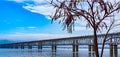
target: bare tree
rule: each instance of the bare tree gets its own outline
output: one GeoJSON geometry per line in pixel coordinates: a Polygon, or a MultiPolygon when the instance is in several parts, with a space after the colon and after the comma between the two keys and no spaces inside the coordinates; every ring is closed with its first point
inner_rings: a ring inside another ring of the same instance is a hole
{"type": "Polygon", "coordinates": [[[105,43],[107,39],[107,36],[110,30],[116,26],[120,24],[116,24],[115,14],[118,13],[119,13],[120,5],[120,1],[117,1],[113,0],[115,1],[110,0],[112,1],[106,0],[52,0],[49,3],[53,6],[54,6],[55,9],[55,13],[51,16],[52,20],[53,21],[58,20],[64,24],[64,29],[67,29],[68,31],[68,32],[72,33],[72,32],[74,29],[74,25],[77,20],[81,20],[82,19],[86,20],[87,23],[86,24],[87,27],[91,27],[93,29],[94,37],[94,46],[96,57],[102,57],[105,43]],[[102,30],[106,30],[106,34],[103,42],[102,48],[101,55],[99,55],[98,46],[97,38],[98,32],[102,32],[102,30]],[[109,23],[106,21],[110,21],[109,23]]]}

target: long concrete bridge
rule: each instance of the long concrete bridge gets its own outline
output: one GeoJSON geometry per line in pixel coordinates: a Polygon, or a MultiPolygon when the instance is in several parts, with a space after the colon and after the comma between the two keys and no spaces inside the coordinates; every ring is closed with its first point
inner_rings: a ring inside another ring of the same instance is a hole
{"type": "MultiPolygon", "coordinates": [[[[2,44],[1,43],[0,48],[17,48],[18,49],[19,48],[24,49],[26,45],[28,48],[28,49],[32,49],[32,46],[36,46],[39,48],[37,49],[42,49],[42,46],[51,46],[52,47],[52,51],[55,52],[56,52],[57,48],[57,46],[64,45],[71,45],[72,47],[73,52],[78,52],[79,46],[80,45],[88,45],[88,49],[90,53],[93,52],[94,52],[94,50],[93,45],[94,47],[93,41],[94,43],[93,38],[95,36],[91,35],[86,35],[88,36],[81,36],[71,37],[56,39],[42,40],[35,41],[23,42],[14,43],[6,44],[2,44]]],[[[112,33],[108,34],[107,38],[111,40],[106,41],[106,43],[105,44],[110,46],[110,56],[114,56],[112,55],[115,54],[115,57],[117,57],[118,51],[117,52],[118,48],[117,47],[120,43],[120,32],[116,33],[112,33]]],[[[102,45],[105,35],[106,34],[101,34],[97,36],[98,38],[98,44],[101,45],[102,45]]]]}

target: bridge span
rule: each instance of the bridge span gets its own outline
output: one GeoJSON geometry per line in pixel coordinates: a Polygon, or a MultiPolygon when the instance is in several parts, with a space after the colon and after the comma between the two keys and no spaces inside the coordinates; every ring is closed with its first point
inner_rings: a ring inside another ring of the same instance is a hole
{"type": "MultiPolygon", "coordinates": [[[[57,46],[64,45],[71,45],[72,47],[73,52],[78,52],[79,46],[80,45],[88,45],[88,48],[89,52],[94,52],[94,50],[93,45],[94,47],[93,41],[94,43],[93,38],[95,36],[91,35],[85,35],[87,36],[82,36],[70,37],[55,39],[41,40],[34,41],[22,42],[15,43],[3,44],[0,45],[0,48],[17,48],[18,49],[19,48],[24,49],[26,45],[28,48],[28,49],[32,49],[32,46],[36,46],[39,48],[37,49],[42,49],[42,46],[51,46],[52,47],[52,51],[55,52],[56,52],[57,48],[57,46]]],[[[120,32],[117,33],[112,33],[108,34],[107,39],[105,44],[110,46],[110,54],[113,55],[113,52],[117,55],[118,50],[117,52],[118,46],[120,43],[120,32]]],[[[98,44],[101,45],[102,45],[105,35],[106,34],[101,34],[97,36],[98,38],[98,44]]]]}

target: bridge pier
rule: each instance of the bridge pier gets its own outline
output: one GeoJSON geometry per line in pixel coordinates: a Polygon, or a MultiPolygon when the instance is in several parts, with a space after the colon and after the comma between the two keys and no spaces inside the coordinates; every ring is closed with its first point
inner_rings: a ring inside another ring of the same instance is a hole
{"type": "Polygon", "coordinates": [[[118,50],[117,45],[114,45],[114,57],[118,57],[118,50]]]}
{"type": "Polygon", "coordinates": [[[78,57],[78,53],[73,52],[73,56],[71,57],[78,57]]]}
{"type": "Polygon", "coordinates": [[[28,44],[28,49],[32,49],[32,45],[30,44],[28,44]]]}
{"type": "Polygon", "coordinates": [[[56,52],[57,46],[56,45],[52,45],[52,52],[56,52]]]}
{"type": "Polygon", "coordinates": [[[78,41],[76,40],[74,41],[73,42],[73,52],[77,52],[78,53],[79,48],[78,41]]]}
{"type": "Polygon", "coordinates": [[[88,49],[89,57],[94,57],[95,55],[94,45],[88,45],[88,49]]]}
{"type": "Polygon", "coordinates": [[[18,46],[14,47],[17,49],[18,49],[18,46]]]}
{"type": "Polygon", "coordinates": [[[88,49],[89,57],[91,57],[91,49],[92,49],[91,45],[88,45],[88,49]]]}
{"type": "Polygon", "coordinates": [[[110,44],[110,57],[113,57],[113,46],[114,45],[110,44]]]}
{"type": "Polygon", "coordinates": [[[14,47],[13,43],[11,46],[10,44],[11,47],[9,48],[13,49],[14,47]]]}
{"type": "Polygon", "coordinates": [[[90,54],[91,52],[91,45],[88,45],[88,50],[90,54]]]}
{"type": "MultiPolygon", "coordinates": [[[[112,43],[113,39],[112,41],[112,37],[110,40],[110,57],[118,57],[118,52],[117,43],[112,43]]],[[[118,40],[116,39],[113,40],[116,42],[115,40],[118,40]]]]}
{"type": "Polygon", "coordinates": [[[73,57],[78,57],[79,45],[77,45],[74,41],[73,48],[73,57]]]}
{"type": "Polygon", "coordinates": [[[18,49],[18,45],[15,45],[15,48],[18,49]]]}
{"type": "Polygon", "coordinates": [[[41,49],[42,51],[42,44],[38,44],[38,49],[41,49]]]}
{"type": "Polygon", "coordinates": [[[78,52],[78,48],[79,50],[78,46],[79,45],[73,45],[73,52],[78,52]]]}
{"type": "Polygon", "coordinates": [[[22,44],[20,45],[21,49],[24,49],[24,44],[22,44]]]}

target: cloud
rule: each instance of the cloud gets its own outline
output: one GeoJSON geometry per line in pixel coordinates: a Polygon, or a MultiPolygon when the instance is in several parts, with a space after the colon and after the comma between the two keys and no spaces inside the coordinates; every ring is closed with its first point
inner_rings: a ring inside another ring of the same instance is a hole
{"type": "Polygon", "coordinates": [[[19,34],[23,33],[21,34],[26,33],[36,33],[40,31],[39,27],[33,26],[27,26],[25,27],[17,27],[13,29],[7,31],[9,32],[6,33],[15,34],[13,33],[17,34],[15,33],[19,34]]]}
{"type": "Polygon", "coordinates": [[[25,1],[26,0],[6,0],[9,1],[13,1],[19,3],[21,3],[25,1]]]}
{"type": "Polygon", "coordinates": [[[42,3],[46,3],[46,1],[44,0],[30,0],[33,1],[33,2],[38,4],[42,3]]]}
{"type": "Polygon", "coordinates": [[[25,9],[30,11],[36,13],[42,14],[47,16],[53,13],[54,10],[52,6],[48,5],[36,5],[38,6],[32,5],[26,5],[28,6],[23,6],[24,9],[25,7],[25,9]]]}
{"type": "Polygon", "coordinates": [[[33,29],[38,27],[30,26],[26,28],[33,29]]]}
{"type": "Polygon", "coordinates": [[[83,27],[79,26],[76,26],[75,29],[75,31],[81,31],[85,30],[92,31],[92,29],[90,28],[83,27]]]}
{"type": "Polygon", "coordinates": [[[39,27],[32,26],[28,26],[26,27],[16,27],[16,29],[30,29],[37,28],[39,27]]]}
{"type": "Polygon", "coordinates": [[[55,11],[53,10],[55,10],[53,6],[49,6],[51,5],[47,3],[49,2],[46,2],[50,0],[7,0],[10,1],[17,2],[18,3],[22,3],[22,7],[27,10],[31,12],[41,14],[46,16],[46,18],[51,19],[47,16],[50,15],[55,11]]]}

